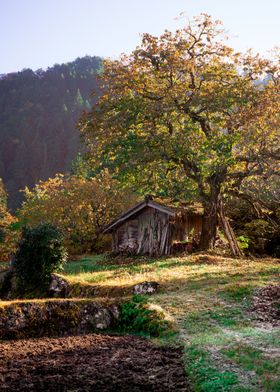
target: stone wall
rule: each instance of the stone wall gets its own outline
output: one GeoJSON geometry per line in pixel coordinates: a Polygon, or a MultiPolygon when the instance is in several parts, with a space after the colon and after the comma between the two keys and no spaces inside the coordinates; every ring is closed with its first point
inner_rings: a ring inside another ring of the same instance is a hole
{"type": "Polygon", "coordinates": [[[9,339],[30,337],[51,336],[63,336],[73,334],[79,334],[110,329],[114,328],[119,316],[119,309],[117,304],[104,304],[95,302],[88,300],[43,300],[41,301],[16,301],[5,304],[0,302],[0,339],[9,339]]]}

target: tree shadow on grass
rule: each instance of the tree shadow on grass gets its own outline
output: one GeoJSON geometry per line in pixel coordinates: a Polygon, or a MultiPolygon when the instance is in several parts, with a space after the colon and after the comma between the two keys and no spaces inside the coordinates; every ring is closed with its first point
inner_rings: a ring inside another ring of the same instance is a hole
{"type": "MultiPolygon", "coordinates": [[[[130,272],[135,273],[142,272],[143,269],[148,268],[149,271],[171,269],[179,267],[190,267],[196,270],[206,268],[212,265],[215,266],[225,266],[228,260],[228,265],[231,266],[243,260],[236,259],[226,259],[222,257],[202,254],[203,255],[198,254],[193,256],[194,258],[175,256],[158,258],[156,259],[143,256],[135,257],[113,258],[109,258],[98,256],[90,258],[86,258],[78,261],[70,261],[65,265],[63,273],[66,275],[76,275],[82,273],[89,273],[111,271],[130,272]]],[[[248,260],[244,260],[244,265],[254,265],[254,261],[250,261],[248,264],[248,260]]],[[[271,269],[279,272],[280,267],[275,265],[271,269]]],[[[240,264],[235,266],[237,269],[241,267],[240,264]]],[[[236,273],[236,277],[240,274],[236,273]]]]}
{"type": "Polygon", "coordinates": [[[242,273],[234,273],[230,274],[223,271],[219,272],[204,272],[199,274],[195,277],[189,276],[178,278],[173,279],[171,278],[165,281],[160,284],[160,288],[162,292],[171,290],[175,287],[189,291],[198,290],[202,289],[219,291],[221,289],[226,285],[244,286],[257,287],[262,284],[268,282],[273,281],[273,279],[276,283],[278,279],[275,273],[276,271],[273,267],[264,271],[260,271],[252,272],[245,271],[242,273]]]}
{"type": "MultiPolygon", "coordinates": [[[[172,273],[168,276],[161,276],[157,279],[153,277],[159,284],[158,295],[165,294],[169,295],[172,293],[181,292],[185,294],[189,294],[203,292],[208,292],[219,295],[221,299],[237,301],[241,301],[245,297],[251,296],[255,289],[267,283],[277,282],[277,277],[273,267],[264,271],[249,272],[245,271],[242,273],[234,273],[230,274],[223,271],[217,272],[202,272],[197,275],[193,274],[189,274],[185,276],[177,277],[172,277],[172,273]]],[[[137,282],[133,281],[132,283],[128,282],[124,284],[100,284],[96,283],[92,284],[85,282],[72,284],[73,290],[69,292],[71,297],[91,297],[120,298],[127,297],[133,294],[133,288],[137,282]]],[[[147,276],[143,276],[143,281],[147,280],[147,276]]]]}

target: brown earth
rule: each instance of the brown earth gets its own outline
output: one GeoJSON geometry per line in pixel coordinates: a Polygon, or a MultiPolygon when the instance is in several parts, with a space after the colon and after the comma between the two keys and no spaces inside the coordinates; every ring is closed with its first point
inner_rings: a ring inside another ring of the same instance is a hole
{"type": "Polygon", "coordinates": [[[252,310],[254,311],[256,315],[258,320],[271,323],[274,326],[280,326],[280,285],[271,285],[262,288],[257,291],[253,298],[252,310]]]}
{"type": "Polygon", "coordinates": [[[178,392],[190,390],[187,383],[181,358],[182,354],[181,350],[176,348],[159,347],[147,340],[139,337],[89,334],[81,336],[74,336],[59,338],[45,338],[0,342],[0,392],[8,391],[27,392],[54,391],[58,392],[65,391],[73,392],[82,391],[106,392],[111,391],[123,392],[138,391],[178,392]]]}

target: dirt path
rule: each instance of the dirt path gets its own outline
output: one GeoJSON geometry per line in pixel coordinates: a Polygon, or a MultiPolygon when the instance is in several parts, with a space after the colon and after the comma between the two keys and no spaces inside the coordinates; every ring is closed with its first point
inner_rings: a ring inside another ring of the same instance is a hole
{"type": "Polygon", "coordinates": [[[62,338],[45,338],[0,342],[0,391],[15,391],[19,392],[26,391],[67,391],[71,392],[84,391],[104,392],[111,391],[125,392],[136,391],[152,391],[169,392],[174,391],[178,392],[189,391],[182,363],[180,350],[156,346],[146,339],[130,336],[115,336],[90,334],[83,336],[74,336],[62,338]]]}

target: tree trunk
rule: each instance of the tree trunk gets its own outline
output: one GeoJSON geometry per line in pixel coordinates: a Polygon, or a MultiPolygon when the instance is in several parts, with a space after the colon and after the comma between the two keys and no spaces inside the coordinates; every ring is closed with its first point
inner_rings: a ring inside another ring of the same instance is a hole
{"type": "Polygon", "coordinates": [[[229,243],[233,255],[238,256],[243,256],[242,251],[237,241],[234,233],[224,213],[224,212],[221,194],[221,184],[224,177],[225,171],[221,170],[219,174],[215,174],[215,175],[209,178],[209,184],[210,192],[208,195],[202,194],[203,199],[204,214],[202,226],[202,230],[199,245],[199,250],[209,250],[213,249],[215,243],[217,231],[217,227],[219,223],[229,243]]]}
{"type": "Polygon", "coordinates": [[[216,237],[218,221],[218,194],[213,193],[211,198],[208,202],[204,203],[204,215],[202,225],[202,230],[199,245],[199,250],[209,250],[213,249],[216,237]]]}

